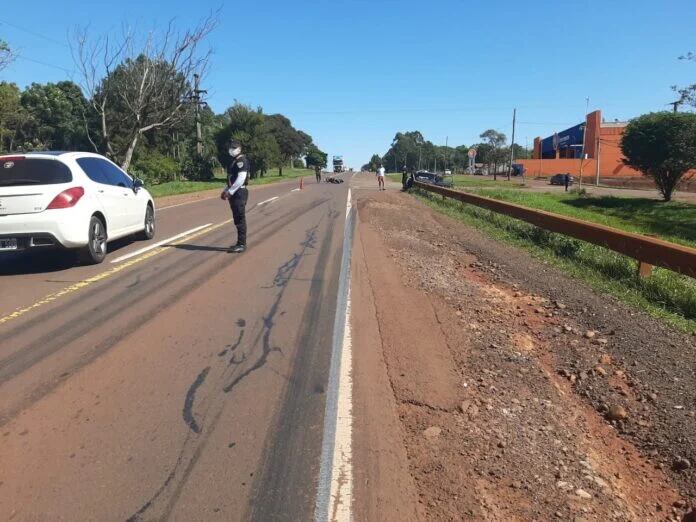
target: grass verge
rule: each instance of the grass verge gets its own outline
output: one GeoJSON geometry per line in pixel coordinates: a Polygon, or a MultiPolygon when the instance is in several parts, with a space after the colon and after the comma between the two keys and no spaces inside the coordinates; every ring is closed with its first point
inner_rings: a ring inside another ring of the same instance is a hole
{"type": "MultiPolygon", "coordinates": [[[[150,186],[147,187],[148,191],[156,198],[167,196],[190,193],[214,189],[218,189],[222,190],[225,184],[225,177],[217,177],[209,181],[180,181],[168,182],[150,186]]],[[[314,171],[309,169],[291,169],[287,168],[283,170],[283,176],[279,176],[276,170],[262,177],[255,178],[249,180],[249,185],[263,185],[271,183],[284,181],[303,176],[309,176],[314,174],[314,171]]]]}
{"type": "Polygon", "coordinates": [[[224,180],[220,179],[214,179],[209,181],[178,181],[162,183],[157,185],[147,186],[147,190],[151,193],[154,198],[190,193],[213,189],[217,188],[221,189],[224,184],[224,180]]]}
{"type": "Polygon", "coordinates": [[[537,192],[526,190],[517,180],[496,182],[471,176],[455,176],[455,187],[483,196],[600,224],[631,232],[656,236],[662,239],[696,248],[696,205],[677,201],[667,203],[653,199],[645,198],[588,195],[576,190],[566,193],[537,192]]]}
{"type": "Polygon", "coordinates": [[[681,330],[696,333],[696,280],[658,267],[651,278],[643,279],[637,277],[635,260],[601,247],[544,230],[519,220],[481,208],[442,198],[426,192],[417,191],[416,195],[430,207],[464,223],[471,225],[495,238],[530,251],[534,256],[559,268],[572,277],[584,281],[599,292],[611,294],[630,305],[639,308],[681,330]]]}

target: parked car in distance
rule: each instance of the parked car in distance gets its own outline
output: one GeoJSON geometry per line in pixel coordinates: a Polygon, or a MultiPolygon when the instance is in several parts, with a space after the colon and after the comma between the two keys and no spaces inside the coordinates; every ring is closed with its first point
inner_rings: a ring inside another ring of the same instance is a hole
{"type": "Polygon", "coordinates": [[[107,242],[134,234],[143,239],[152,239],[155,234],[155,208],[153,199],[140,180],[132,177],[106,158],[97,154],[78,152],[39,152],[0,156],[0,252],[31,250],[67,249],[77,252],[88,263],[97,264],[103,261],[107,252],[107,242]]]}
{"type": "Polygon", "coordinates": [[[452,174],[451,170],[445,170],[444,173],[445,176],[451,176],[452,174]]]}
{"type": "Polygon", "coordinates": [[[425,183],[429,183],[440,186],[449,187],[453,185],[451,178],[449,179],[445,178],[438,174],[429,172],[429,171],[422,170],[416,172],[415,176],[415,180],[425,183]]]}
{"type": "MultiPolygon", "coordinates": [[[[551,177],[549,183],[552,185],[559,185],[564,186],[565,184],[565,178],[566,174],[564,174],[558,173],[560,174],[556,174],[551,177]]],[[[573,176],[569,175],[568,174],[569,178],[568,184],[571,185],[575,182],[573,176]]]]}

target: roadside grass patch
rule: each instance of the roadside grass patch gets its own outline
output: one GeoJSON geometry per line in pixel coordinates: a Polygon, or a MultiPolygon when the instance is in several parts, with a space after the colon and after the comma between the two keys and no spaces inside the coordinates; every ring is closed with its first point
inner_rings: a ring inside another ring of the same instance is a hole
{"type": "Polygon", "coordinates": [[[565,194],[532,192],[515,189],[497,188],[493,189],[484,188],[473,191],[479,195],[509,202],[536,209],[547,211],[612,227],[631,232],[656,236],[665,240],[689,246],[696,247],[696,205],[678,201],[666,202],[651,199],[609,196],[591,196],[580,193],[571,193],[565,194]]]}
{"type": "Polygon", "coordinates": [[[278,173],[277,169],[267,172],[265,176],[252,179],[249,182],[250,185],[262,185],[305,176],[310,176],[314,175],[314,171],[310,169],[283,168],[283,176],[278,176],[278,173]]]}
{"type": "Polygon", "coordinates": [[[599,292],[608,293],[633,306],[641,309],[684,331],[696,332],[696,280],[665,269],[656,268],[652,277],[644,279],[637,277],[637,264],[635,260],[602,247],[547,231],[522,221],[478,207],[447,199],[422,191],[417,191],[417,197],[436,210],[485,232],[495,238],[530,251],[536,257],[561,269],[570,276],[584,281],[599,292]]]}
{"type": "MultiPolygon", "coordinates": [[[[214,189],[222,189],[225,185],[225,173],[221,171],[215,173],[216,177],[209,181],[175,181],[146,186],[149,192],[156,198],[173,195],[190,193],[214,189]]],[[[283,176],[278,176],[276,169],[262,177],[255,178],[249,180],[249,185],[263,185],[304,176],[314,175],[314,171],[310,169],[295,169],[285,168],[283,171],[283,176]]]]}
{"type": "Polygon", "coordinates": [[[167,196],[196,192],[218,188],[223,188],[224,180],[218,179],[214,179],[209,181],[177,181],[167,182],[155,185],[146,186],[147,190],[156,198],[167,196]]]}

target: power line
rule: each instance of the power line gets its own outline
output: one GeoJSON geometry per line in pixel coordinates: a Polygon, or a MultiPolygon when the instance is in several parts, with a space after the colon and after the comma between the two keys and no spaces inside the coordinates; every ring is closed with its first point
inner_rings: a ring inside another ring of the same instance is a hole
{"type": "Polygon", "coordinates": [[[21,55],[16,58],[22,60],[31,62],[48,67],[54,68],[70,74],[74,74],[78,72],[73,69],[69,69],[53,64],[48,63],[21,55]]]}
{"type": "Polygon", "coordinates": [[[70,48],[65,42],[61,42],[47,36],[43,34],[39,33],[33,31],[9,22],[0,19],[0,24],[4,24],[31,35],[35,37],[43,39],[47,41],[66,48],[70,48]]]}

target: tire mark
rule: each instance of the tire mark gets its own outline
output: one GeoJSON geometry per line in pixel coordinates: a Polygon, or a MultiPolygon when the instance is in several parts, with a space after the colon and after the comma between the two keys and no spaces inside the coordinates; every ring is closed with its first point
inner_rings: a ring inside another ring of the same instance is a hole
{"type": "MultiPolygon", "coordinates": [[[[132,307],[156,289],[165,288],[168,281],[181,279],[185,275],[190,275],[193,269],[203,266],[199,255],[195,252],[184,257],[176,264],[163,266],[153,265],[150,277],[133,289],[125,289],[107,302],[96,306],[97,314],[93,321],[84,321],[83,316],[72,319],[0,361],[0,385],[10,380],[92,330],[95,324],[101,324],[132,307]]],[[[109,350],[118,342],[158,314],[169,308],[194,289],[201,285],[214,273],[229,266],[230,262],[227,258],[216,263],[210,255],[206,260],[211,264],[211,269],[194,278],[190,283],[184,285],[161,302],[146,311],[138,318],[130,322],[97,345],[87,354],[66,368],[66,373],[71,374],[88,364],[109,350]]],[[[22,400],[10,407],[0,410],[0,428],[20,412],[52,391],[64,379],[54,378],[36,387],[22,400]]],[[[283,214],[260,230],[257,241],[261,243],[285,227],[291,222],[324,204],[328,200],[319,200],[305,207],[283,214]]],[[[53,316],[72,304],[68,301],[56,309],[40,313],[3,334],[3,341],[9,341],[14,337],[46,321],[47,314],[53,316]]],[[[97,296],[105,291],[102,286],[98,285],[84,291],[81,297],[83,301],[97,296]]],[[[126,274],[113,280],[113,285],[117,286],[133,274],[126,274]]]]}
{"type": "MultiPolygon", "coordinates": [[[[235,352],[242,342],[245,333],[245,329],[241,329],[237,341],[232,345],[228,347],[229,352],[232,356],[228,364],[240,364],[235,361],[236,356],[235,352]]],[[[246,358],[244,354],[242,356],[242,362],[246,358]]],[[[244,323],[243,319],[238,321],[238,325],[240,322],[244,323]]]]}
{"type": "Polygon", "coordinates": [[[207,367],[201,371],[192,384],[186,394],[185,401],[182,413],[184,421],[194,433],[200,433],[201,429],[196,421],[192,411],[196,393],[198,389],[204,382],[211,368],[207,367]]]}
{"type": "MultiPolygon", "coordinates": [[[[166,520],[178,501],[181,492],[224,411],[224,402],[216,404],[209,422],[205,422],[208,414],[214,403],[211,403],[201,417],[202,428],[200,434],[193,435],[190,431],[181,448],[173,469],[152,497],[147,501],[126,522],[136,522],[141,521],[146,512],[153,508],[157,500],[161,498],[168,489],[174,488],[162,509],[162,513],[156,519],[161,520],[166,520]],[[179,475],[178,480],[174,480],[179,475]]],[[[293,254],[290,260],[279,267],[274,280],[280,288],[268,313],[264,318],[262,330],[254,339],[251,348],[253,349],[263,337],[263,350],[261,356],[252,367],[238,376],[227,386],[222,389],[227,394],[246,377],[264,365],[270,353],[277,352],[282,353],[281,347],[270,347],[270,337],[274,324],[273,319],[277,313],[286,288],[300,260],[316,243],[316,233],[323,219],[319,219],[319,223],[306,231],[306,239],[300,243],[302,248],[299,254],[293,254]],[[278,277],[282,273],[287,277],[278,277]],[[290,261],[295,260],[294,265],[290,261]]],[[[226,367],[235,372],[239,366],[246,361],[248,355],[244,354],[242,360],[226,367]]],[[[239,319],[236,324],[240,327],[245,327],[247,322],[243,319],[239,319]]],[[[306,212],[320,206],[315,204],[306,212]]],[[[223,377],[228,374],[225,369],[223,377]]]]}
{"type": "Polygon", "coordinates": [[[306,238],[301,244],[302,247],[299,253],[294,253],[289,260],[279,267],[273,281],[275,286],[280,288],[272,305],[268,313],[263,319],[263,328],[262,351],[261,355],[254,364],[249,367],[243,372],[234,378],[228,385],[223,388],[224,393],[228,393],[244,379],[254,372],[263,367],[266,363],[270,354],[277,351],[282,352],[280,348],[271,346],[270,338],[275,324],[275,317],[277,313],[282,299],[287,288],[287,285],[299,264],[300,259],[305,256],[308,250],[315,248],[317,239],[316,237],[318,224],[306,231],[306,238]]]}

